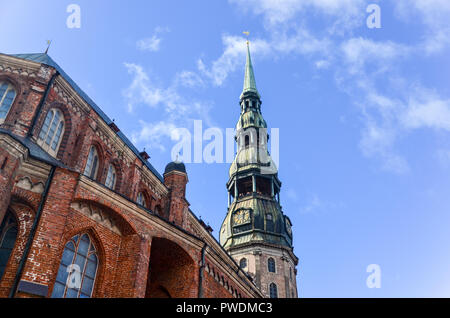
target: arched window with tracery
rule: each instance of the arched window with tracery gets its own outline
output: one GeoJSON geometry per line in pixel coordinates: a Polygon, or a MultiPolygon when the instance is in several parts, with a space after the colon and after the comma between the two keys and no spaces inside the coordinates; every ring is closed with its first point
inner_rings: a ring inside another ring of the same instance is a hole
{"type": "Polygon", "coordinates": [[[271,272],[275,273],[275,261],[271,256],[268,260],[268,271],[271,272]]]}
{"type": "Polygon", "coordinates": [[[109,188],[113,190],[115,189],[116,181],[117,176],[115,167],[111,164],[110,164],[108,168],[108,170],[105,185],[109,188]]]}
{"type": "Polygon", "coordinates": [[[99,159],[98,152],[95,146],[91,146],[85,168],[84,174],[92,179],[96,179],[99,163],[99,159]]]}
{"type": "Polygon", "coordinates": [[[53,289],[51,298],[91,298],[94,289],[97,272],[98,262],[98,258],[96,250],[90,239],[89,234],[83,234],[74,236],[71,240],[66,243],[53,289]]]}
{"type": "Polygon", "coordinates": [[[0,82],[0,124],[3,123],[13,103],[16,96],[16,92],[13,86],[7,82],[0,82]]]}
{"type": "Polygon", "coordinates": [[[5,270],[16,241],[18,230],[17,222],[16,219],[12,213],[8,211],[4,218],[4,219],[0,227],[0,281],[5,270]]]}
{"type": "Polygon", "coordinates": [[[241,269],[245,269],[247,266],[247,260],[246,258],[242,258],[240,261],[240,267],[241,269]]]}
{"type": "Polygon", "coordinates": [[[270,299],[271,298],[278,298],[277,285],[275,283],[271,283],[269,286],[270,299]]]}
{"type": "Polygon", "coordinates": [[[60,110],[55,109],[51,109],[47,114],[38,137],[38,144],[45,150],[54,156],[56,156],[61,142],[65,127],[64,122],[64,117],[60,110]]]}

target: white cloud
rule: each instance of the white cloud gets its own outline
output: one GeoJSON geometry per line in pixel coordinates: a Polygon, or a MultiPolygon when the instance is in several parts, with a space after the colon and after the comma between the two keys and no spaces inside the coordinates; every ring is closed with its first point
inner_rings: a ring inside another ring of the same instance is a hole
{"type": "MultiPolygon", "coordinates": [[[[212,80],[214,85],[221,86],[229,74],[238,68],[243,69],[243,63],[245,63],[246,45],[245,39],[239,36],[223,35],[222,40],[224,47],[224,52],[217,60],[213,61],[209,70],[201,59],[198,62],[198,68],[201,73],[212,80]]],[[[251,44],[252,58],[265,55],[269,53],[271,49],[269,43],[263,40],[254,39],[251,44]]]]}
{"type": "Polygon", "coordinates": [[[155,35],[152,36],[152,37],[139,40],[136,44],[138,49],[142,51],[146,51],[155,52],[159,50],[160,48],[161,38],[160,38],[155,35]]]}
{"type": "Polygon", "coordinates": [[[375,121],[370,120],[365,123],[365,128],[363,129],[362,136],[360,143],[360,147],[364,155],[368,157],[375,157],[381,160],[381,169],[398,174],[406,174],[410,169],[406,159],[394,152],[393,147],[397,137],[397,130],[393,127],[384,127],[380,126],[375,121]]]}
{"type": "Polygon", "coordinates": [[[450,99],[445,100],[436,95],[435,93],[421,89],[419,94],[410,98],[407,111],[405,113],[402,118],[402,122],[405,127],[410,129],[425,128],[432,128],[440,131],[440,129],[450,131],[450,99]]]}
{"type": "Polygon", "coordinates": [[[184,97],[178,92],[180,85],[192,84],[192,75],[185,72],[178,73],[172,83],[166,87],[151,81],[150,77],[143,67],[137,64],[129,63],[124,63],[128,73],[132,76],[132,80],[129,86],[123,91],[123,95],[127,102],[129,111],[132,112],[136,108],[142,106],[146,106],[152,109],[162,109],[161,116],[159,120],[152,122],[148,122],[144,120],[139,120],[139,131],[133,132],[132,137],[134,143],[143,142],[150,148],[158,148],[165,151],[164,141],[176,139],[173,134],[175,128],[180,127],[187,128],[191,126],[194,119],[200,119],[204,121],[206,125],[212,125],[209,113],[211,107],[208,103],[184,97]]]}
{"type": "Polygon", "coordinates": [[[142,51],[146,51],[153,52],[159,51],[162,39],[161,40],[160,34],[170,31],[169,30],[168,28],[157,27],[154,31],[154,34],[150,37],[138,40],[136,43],[137,48],[142,51]]]}
{"type": "Polygon", "coordinates": [[[314,194],[307,204],[304,206],[300,207],[300,213],[306,214],[307,213],[312,213],[312,212],[317,210],[323,208],[324,204],[316,194],[314,194]]]}
{"type": "MultiPolygon", "coordinates": [[[[268,58],[278,58],[281,56],[287,56],[293,53],[307,55],[318,54],[326,57],[329,50],[330,41],[326,39],[317,39],[305,30],[298,30],[289,36],[284,33],[276,33],[271,41],[256,38],[251,41],[250,47],[253,61],[268,58]]],[[[239,36],[223,35],[222,40],[224,47],[224,51],[220,57],[211,63],[209,69],[202,59],[198,60],[198,68],[201,73],[212,80],[213,84],[220,87],[225,81],[229,75],[237,69],[243,70],[243,66],[245,62],[246,46],[246,38],[239,36]]]]}
{"type": "Polygon", "coordinates": [[[152,146],[152,148],[157,148],[161,150],[161,151],[165,151],[166,149],[162,141],[164,138],[168,138],[172,139],[173,134],[176,130],[177,127],[171,122],[162,121],[158,122],[150,123],[140,120],[139,123],[140,127],[140,131],[132,133],[132,143],[138,143],[143,142],[152,146]]]}
{"type": "Polygon", "coordinates": [[[162,89],[154,87],[151,84],[148,75],[144,72],[143,68],[139,65],[131,63],[123,63],[127,69],[128,73],[134,77],[130,86],[122,92],[126,98],[128,102],[128,110],[132,111],[135,105],[139,103],[144,103],[152,107],[156,107],[158,104],[164,100],[164,92],[162,89]]]}
{"type": "Polygon", "coordinates": [[[236,4],[243,10],[252,10],[255,14],[264,16],[266,22],[270,25],[285,23],[290,22],[296,18],[298,18],[297,14],[303,11],[310,10],[332,16],[339,17],[340,21],[345,21],[350,22],[350,20],[364,11],[360,9],[365,2],[364,0],[279,0],[275,1],[271,0],[230,0],[230,2],[236,4]]]}
{"type": "Polygon", "coordinates": [[[329,68],[331,63],[329,62],[331,61],[323,60],[319,60],[315,62],[315,64],[316,68],[321,69],[325,69],[329,68]]]}
{"type": "Polygon", "coordinates": [[[450,15],[450,1],[446,0],[396,0],[396,10],[397,16],[401,18],[404,22],[409,23],[417,20],[417,17],[425,25],[424,32],[421,43],[418,44],[418,48],[429,54],[438,53],[450,45],[450,21],[448,18],[450,15]]]}
{"type": "Polygon", "coordinates": [[[177,73],[175,83],[185,87],[192,88],[199,87],[203,87],[205,84],[203,80],[197,73],[190,71],[184,71],[177,73]]]}
{"type": "Polygon", "coordinates": [[[386,69],[386,65],[401,57],[405,57],[409,54],[411,49],[407,46],[390,41],[378,42],[365,38],[360,37],[356,38],[352,38],[341,43],[341,49],[344,61],[350,66],[349,71],[351,73],[355,73],[365,71],[364,68],[368,62],[376,63],[379,67],[386,69]]]}
{"type": "Polygon", "coordinates": [[[299,212],[302,214],[313,214],[327,212],[345,207],[345,203],[341,202],[334,202],[328,201],[321,199],[318,195],[314,193],[315,194],[311,194],[305,204],[299,207],[299,212]]]}

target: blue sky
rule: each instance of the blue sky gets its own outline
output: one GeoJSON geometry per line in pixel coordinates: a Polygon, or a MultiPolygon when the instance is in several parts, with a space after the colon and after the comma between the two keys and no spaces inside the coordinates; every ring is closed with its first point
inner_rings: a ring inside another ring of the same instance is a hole
{"type": "MultiPolygon", "coordinates": [[[[96,102],[141,149],[145,147],[155,167],[162,172],[175,142],[169,133],[175,126],[192,129],[193,119],[203,120],[203,127],[234,127],[239,115],[238,99],[242,89],[245,55],[245,39],[242,31],[250,31],[251,49],[257,85],[262,97],[263,114],[269,126],[280,129],[280,162],[279,177],[283,183],[281,195],[283,209],[293,222],[295,252],[300,259],[298,281],[300,297],[450,297],[450,233],[450,138],[450,59],[450,2],[443,0],[399,0],[395,1],[327,0],[133,1],[126,4],[122,1],[0,1],[1,53],[31,53],[44,52],[47,38],[53,40],[49,54],[96,102]],[[366,25],[366,6],[375,2],[381,7],[381,29],[369,29],[366,25]],[[71,29],[66,26],[67,6],[73,3],[81,7],[81,29],[71,29]],[[381,269],[381,289],[369,289],[366,285],[368,264],[379,264],[381,269]]],[[[226,213],[227,196],[226,187],[229,164],[225,163],[187,164],[189,179],[187,195],[193,211],[213,226],[215,236],[226,213]]]]}

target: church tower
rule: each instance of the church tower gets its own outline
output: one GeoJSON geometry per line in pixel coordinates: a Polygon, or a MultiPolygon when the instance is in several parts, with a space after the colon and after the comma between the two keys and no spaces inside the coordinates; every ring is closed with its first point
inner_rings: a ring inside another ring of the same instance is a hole
{"type": "Polygon", "coordinates": [[[293,254],[291,221],[283,212],[280,203],[280,193],[281,183],[278,177],[278,170],[268,151],[268,140],[267,125],[261,113],[261,100],[256,85],[248,41],[243,91],[240,97],[240,115],[236,128],[237,154],[229,170],[228,193],[228,211],[220,231],[220,243],[230,254],[244,271],[250,275],[263,294],[272,298],[297,298],[296,278],[298,258],[293,254]]]}

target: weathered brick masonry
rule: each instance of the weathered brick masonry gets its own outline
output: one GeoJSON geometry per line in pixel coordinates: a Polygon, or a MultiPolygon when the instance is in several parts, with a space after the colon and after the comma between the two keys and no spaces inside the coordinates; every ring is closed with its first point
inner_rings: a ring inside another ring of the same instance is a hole
{"type": "MultiPolygon", "coordinates": [[[[152,167],[145,152],[138,152],[112,121],[91,101],[47,54],[14,55],[0,54],[0,95],[3,87],[8,87],[4,94],[14,89],[15,96],[0,124],[0,219],[2,239],[12,245],[8,252],[1,252],[6,263],[0,275],[0,297],[44,297],[59,296],[56,282],[61,280],[58,276],[65,273],[60,267],[68,252],[68,246],[86,234],[97,259],[92,289],[88,284],[88,266],[81,268],[83,277],[82,294],[93,297],[263,297],[259,289],[212,236],[208,227],[194,215],[185,196],[188,178],[183,164],[174,162],[168,165],[163,177],[152,167]],[[55,140],[55,149],[40,136],[45,132],[55,140]],[[62,118],[61,130],[56,125],[56,114],[62,118]],[[94,166],[92,174],[86,173],[86,167],[94,166]],[[88,161],[93,148],[93,161],[88,161]]],[[[69,290],[63,287],[64,293],[68,298],[69,290]]],[[[82,253],[82,247],[77,247],[78,254],[82,253]]],[[[6,108],[8,101],[0,100],[6,108]]]]}

